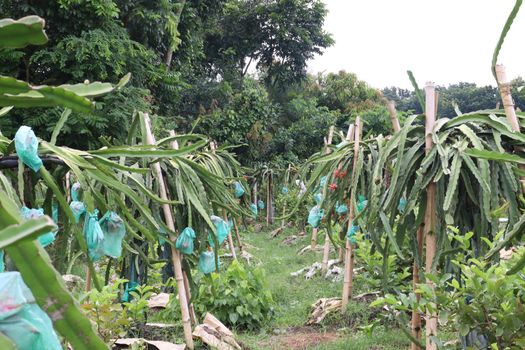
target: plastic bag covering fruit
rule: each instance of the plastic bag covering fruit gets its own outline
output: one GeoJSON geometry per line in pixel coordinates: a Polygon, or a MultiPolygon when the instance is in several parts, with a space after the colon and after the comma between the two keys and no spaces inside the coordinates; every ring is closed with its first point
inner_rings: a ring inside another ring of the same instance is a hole
{"type": "Polygon", "coordinates": [[[357,208],[358,212],[362,212],[365,208],[367,206],[368,202],[364,196],[363,195],[359,195],[358,198],[357,208]]]}
{"type": "Polygon", "coordinates": [[[58,350],[62,349],[58,338],[53,328],[52,322],[47,314],[37,305],[31,292],[24,282],[19,272],[5,272],[0,275],[0,333],[2,333],[13,341],[18,349],[25,350],[58,350]]]}
{"type": "Polygon", "coordinates": [[[404,213],[405,209],[406,209],[407,201],[405,198],[400,198],[399,203],[397,208],[399,212],[404,213]]]}
{"type": "MultiPolygon", "coordinates": [[[[198,268],[202,273],[207,274],[211,273],[215,271],[215,254],[211,251],[205,251],[200,254],[198,268]]],[[[220,261],[218,265],[219,267],[220,265],[220,261]]]]}
{"type": "Polygon", "coordinates": [[[342,204],[336,203],[336,211],[338,215],[343,215],[347,213],[348,212],[348,208],[344,203],[342,204]]]}
{"type": "Polygon", "coordinates": [[[265,209],[265,204],[262,200],[258,200],[257,207],[258,205],[258,209],[262,210],[265,209]]]}
{"type": "Polygon", "coordinates": [[[5,271],[4,255],[4,251],[2,250],[0,250],[0,273],[5,271]]]}
{"type": "Polygon", "coordinates": [[[310,210],[308,218],[308,222],[313,228],[317,228],[319,225],[324,215],[324,211],[320,209],[318,205],[316,205],[310,210]]]}
{"type": "Polygon", "coordinates": [[[195,231],[190,227],[186,227],[181,233],[177,239],[176,242],[176,248],[183,253],[189,255],[193,253],[194,247],[194,240],[196,237],[195,231]]]}
{"type": "Polygon", "coordinates": [[[15,135],[15,146],[16,152],[18,156],[22,161],[25,165],[32,169],[34,172],[38,172],[43,165],[42,161],[38,155],[38,140],[35,135],[31,128],[27,126],[21,126],[18,130],[15,135]]]}
{"type": "Polygon", "coordinates": [[[322,195],[321,193],[317,193],[314,195],[314,199],[316,203],[316,204],[320,204],[322,200],[322,195]]]}
{"type": "Polygon", "coordinates": [[[356,233],[358,232],[359,228],[359,226],[354,226],[356,225],[351,224],[347,232],[347,240],[352,244],[356,244],[356,233]]]}
{"type": "Polygon", "coordinates": [[[243,196],[245,192],[245,190],[241,184],[240,182],[235,182],[234,187],[235,185],[235,188],[234,193],[236,198],[239,198],[243,196]]]}
{"type": "Polygon", "coordinates": [[[77,223],[79,222],[82,215],[86,213],[86,207],[84,203],[79,201],[72,201],[70,204],[70,209],[71,209],[73,213],[75,218],[75,222],[77,223]]]}
{"type": "Polygon", "coordinates": [[[104,234],[98,220],[98,210],[95,209],[92,213],[86,212],[84,223],[83,231],[87,244],[90,258],[94,261],[98,260],[104,255],[103,244],[104,238],[104,234]]]}
{"type": "Polygon", "coordinates": [[[289,192],[289,191],[288,187],[284,186],[283,186],[281,190],[281,192],[283,195],[287,195],[289,192]]]}
{"type": "Polygon", "coordinates": [[[158,240],[160,245],[163,245],[168,242],[167,241],[169,238],[166,229],[165,229],[162,227],[159,228],[158,237],[159,235],[158,240]]]}
{"type": "Polygon", "coordinates": [[[80,197],[79,197],[81,189],[81,186],[79,182],[75,182],[71,187],[71,197],[72,201],[79,201],[80,197]]]}
{"type": "MultiPolygon", "coordinates": [[[[44,216],[44,210],[40,208],[41,209],[31,209],[24,206],[21,210],[22,217],[26,220],[29,220],[38,218],[44,216]]],[[[49,245],[54,242],[55,238],[55,232],[49,232],[43,234],[38,237],[38,240],[42,247],[45,247],[49,245]]]]}
{"type": "Polygon", "coordinates": [[[250,205],[250,208],[254,218],[257,218],[258,213],[258,209],[256,204],[252,203],[250,205]]]}
{"type": "Polygon", "coordinates": [[[100,226],[103,232],[104,237],[102,245],[104,254],[113,258],[119,258],[122,253],[122,241],[126,233],[126,229],[123,221],[118,214],[112,211],[107,211],[104,215],[99,221],[100,226]]]}
{"type": "MultiPolygon", "coordinates": [[[[214,215],[213,214],[210,218],[214,225],[216,229],[216,237],[219,244],[220,245],[222,244],[227,237],[230,231],[230,226],[226,221],[219,217],[214,215]]],[[[210,235],[208,239],[211,246],[214,246],[214,241],[210,235]]]]}
{"type": "Polygon", "coordinates": [[[320,178],[319,186],[322,187],[324,187],[326,183],[327,179],[327,176],[324,176],[320,178]]]}

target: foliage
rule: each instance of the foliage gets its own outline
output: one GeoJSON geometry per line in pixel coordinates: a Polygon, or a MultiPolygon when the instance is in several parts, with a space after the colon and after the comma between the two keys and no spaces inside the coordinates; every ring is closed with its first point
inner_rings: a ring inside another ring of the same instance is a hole
{"type": "Polygon", "coordinates": [[[85,299],[82,304],[82,307],[88,316],[95,324],[98,335],[103,339],[106,344],[109,344],[116,339],[123,337],[127,334],[127,327],[131,324],[131,320],[126,311],[121,304],[117,302],[121,286],[124,284],[125,280],[117,280],[105,286],[100,291],[93,289],[87,294],[85,299]]]}
{"type": "Polygon", "coordinates": [[[273,306],[274,302],[262,269],[258,268],[252,269],[247,269],[235,260],[223,274],[212,273],[208,281],[200,286],[198,295],[195,300],[195,305],[199,313],[210,312],[227,325],[237,328],[254,330],[258,328],[273,317],[274,310],[273,306]]]}
{"type": "MultiPolygon", "coordinates": [[[[403,312],[407,310],[416,310],[423,313],[428,309],[439,313],[439,321],[443,326],[448,325],[452,327],[465,342],[474,338],[481,342],[485,342],[493,348],[502,349],[522,349],[525,343],[525,329],[524,325],[525,313],[523,306],[525,299],[525,282],[519,274],[508,275],[511,266],[515,265],[524,253],[525,249],[519,249],[509,261],[502,260],[493,264],[489,262],[471,257],[471,251],[470,240],[473,235],[472,231],[464,235],[459,235],[457,230],[452,229],[449,239],[459,242],[455,256],[452,262],[458,273],[457,277],[446,273],[439,277],[434,275],[427,274],[426,278],[431,280],[435,286],[434,290],[426,284],[420,284],[416,291],[421,293],[421,300],[417,302],[414,293],[393,295],[388,294],[372,304],[377,305],[385,303],[395,310],[403,312]]],[[[495,244],[487,242],[490,247],[495,244]]],[[[444,341],[438,341],[442,346],[444,341]]],[[[522,268],[521,273],[525,272],[522,268]]]]}

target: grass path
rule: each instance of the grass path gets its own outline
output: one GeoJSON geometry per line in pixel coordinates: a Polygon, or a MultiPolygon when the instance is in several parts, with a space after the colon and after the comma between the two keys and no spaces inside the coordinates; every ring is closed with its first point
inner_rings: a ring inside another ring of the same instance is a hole
{"type": "MultiPolygon", "coordinates": [[[[325,350],[351,350],[378,349],[391,350],[408,348],[408,342],[399,330],[379,327],[374,330],[372,336],[368,336],[360,327],[367,325],[372,312],[367,304],[351,302],[345,315],[336,314],[328,319],[321,327],[305,327],[304,323],[308,317],[311,304],[321,297],[336,297],[341,294],[342,282],[331,282],[317,275],[312,280],[306,280],[302,277],[291,277],[289,274],[322,259],[322,252],[309,252],[303,255],[297,255],[298,250],[309,244],[309,237],[304,237],[296,245],[286,246],[281,243],[284,238],[297,232],[293,229],[289,229],[276,238],[270,239],[268,231],[243,234],[243,242],[248,245],[247,249],[254,257],[254,261],[264,268],[276,305],[276,317],[270,324],[258,333],[240,333],[237,338],[252,350],[304,350],[308,349],[325,350]]],[[[357,280],[354,288],[356,293],[365,292],[357,280]]]]}

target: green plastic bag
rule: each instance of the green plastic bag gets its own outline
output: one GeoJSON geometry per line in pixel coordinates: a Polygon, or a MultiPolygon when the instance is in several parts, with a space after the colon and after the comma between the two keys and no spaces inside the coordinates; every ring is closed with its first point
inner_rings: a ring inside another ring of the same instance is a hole
{"type": "MultiPolygon", "coordinates": [[[[230,231],[230,226],[226,221],[219,217],[214,215],[213,214],[210,218],[214,225],[216,229],[216,237],[219,244],[220,245],[222,244],[227,237],[230,231]]],[[[211,236],[211,232],[208,238],[209,242],[212,247],[214,246],[214,241],[212,237],[211,236]]]]}
{"type": "Polygon", "coordinates": [[[112,211],[107,211],[104,215],[99,221],[100,226],[104,235],[102,247],[104,254],[113,258],[119,258],[122,253],[122,241],[126,233],[126,229],[123,221],[118,214],[112,211]]]}
{"type": "Polygon", "coordinates": [[[283,195],[287,195],[289,192],[289,191],[288,187],[284,186],[283,186],[281,190],[281,192],[283,195]]]}
{"type": "MultiPolygon", "coordinates": [[[[40,208],[38,209],[31,209],[24,206],[21,210],[22,217],[26,220],[30,220],[38,218],[44,216],[44,210],[40,208]]],[[[46,247],[52,243],[54,242],[56,232],[50,232],[42,234],[38,238],[38,240],[42,247],[46,247]]]]}
{"type": "Polygon", "coordinates": [[[405,198],[400,198],[399,203],[397,208],[400,213],[404,213],[405,209],[406,209],[407,201],[405,198]]]}
{"type": "Polygon", "coordinates": [[[121,301],[124,302],[129,302],[131,294],[129,293],[135,291],[136,289],[139,285],[138,283],[133,281],[134,282],[130,282],[126,283],[126,286],[123,294],[121,298],[121,301]]]}
{"type": "Polygon", "coordinates": [[[356,236],[357,231],[358,233],[359,227],[360,226],[354,226],[356,225],[351,224],[347,232],[347,239],[351,244],[355,244],[357,243],[356,236]]]}
{"type": "Polygon", "coordinates": [[[343,215],[347,213],[348,212],[348,208],[344,203],[342,204],[336,203],[336,211],[338,215],[343,215]]]}
{"type": "Polygon", "coordinates": [[[257,218],[258,214],[258,210],[257,206],[253,203],[251,203],[250,206],[251,211],[254,218],[257,218]]]}
{"type": "Polygon", "coordinates": [[[190,227],[186,227],[181,233],[177,239],[176,242],[176,248],[184,254],[185,254],[189,255],[193,253],[194,247],[194,240],[196,237],[195,231],[190,227]]]}
{"type": "Polygon", "coordinates": [[[321,187],[321,188],[325,186],[327,180],[327,176],[324,176],[320,178],[319,186],[321,187]]]}
{"type": "Polygon", "coordinates": [[[258,200],[257,206],[258,204],[258,209],[262,210],[265,209],[265,204],[262,200],[258,200]]]}
{"type": "Polygon", "coordinates": [[[32,169],[34,172],[38,172],[43,165],[42,161],[38,155],[38,140],[35,135],[33,131],[30,127],[26,126],[21,126],[18,130],[15,135],[15,146],[16,152],[18,156],[22,161],[25,165],[32,169]]]}
{"type": "Polygon", "coordinates": [[[19,350],[62,350],[60,342],[53,328],[52,322],[48,315],[37,305],[33,296],[30,290],[25,284],[19,272],[5,272],[0,275],[0,333],[2,333],[13,341],[19,350]]]}
{"type": "Polygon", "coordinates": [[[308,218],[308,223],[314,228],[318,228],[322,219],[324,215],[324,211],[320,209],[318,205],[316,205],[310,210],[308,218]]]}
{"type": "Polygon", "coordinates": [[[240,182],[235,182],[235,188],[234,193],[236,198],[239,198],[243,196],[245,192],[245,190],[240,182]]]}
{"type": "Polygon", "coordinates": [[[71,187],[71,197],[72,201],[78,201],[80,200],[80,196],[81,186],[79,182],[75,182],[71,187]]]}
{"type": "MultiPolygon", "coordinates": [[[[205,274],[209,274],[215,271],[215,255],[213,251],[205,251],[200,254],[198,266],[199,271],[200,271],[205,274]]],[[[218,265],[220,266],[220,260],[218,265]]]]}
{"type": "Polygon", "coordinates": [[[52,204],[52,220],[56,223],[58,223],[59,217],[59,212],[58,203],[55,201],[53,201],[52,204]]]}
{"type": "Polygon", "coordinates": [[[70,204],[70,208],[72,211],[75,219],[75,223],[78,223],[80,220],[81,216],[85,214],[86,212],[86,206],[83,202],[77,201],[72,201],[70,204]]]}
{"type": "Polygon", "coordinates": [[[5,255],[4,251],[2,250],[0,250],[0,273],[5,271],[4,255],[5,255]]]}
{"type": "Polygon", "coordinates": [[[314,195],[314,199],[316,203],[316,204],[320,204],[322,200],[322,195],[321,193],[317,193],[314,195]]]}
{"type": "Polygon", "coordinates": [[[359,195],[358,198],[357,209],[359,213],[363,211],[364,210],[368,203],[368,201],[366,199],[363,195],[359,195]]]}
{"type": "Polygon", "coordinates": [[[98,220],[98,210],[94,209],[93,213],[86,212],[84,222],[83,233],[86,240],[90,257],[92,261],[96,261],[103,257],[104,253],[103,245],[104,239],[104,234],[98,220]]]}
{"type": "Polygon", "coordinates": [[[159,228],[158,237],[158,241],[160,245],[163,245],[168,242],[167,241],[169,238],[166,230],[162,227],[159,228]]]}

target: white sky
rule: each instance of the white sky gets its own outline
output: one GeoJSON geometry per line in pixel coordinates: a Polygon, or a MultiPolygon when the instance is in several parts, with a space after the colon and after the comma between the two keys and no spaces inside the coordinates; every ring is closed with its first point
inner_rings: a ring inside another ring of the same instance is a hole
{"type": "MultiPolygon", "coordinates": [[[[397,86],[412,88],[405,71],[411,69],[421,87],[427,81],[433,81],[440,86],[462,81],[473,82],[479,85],[495,84],[490,69],[492,53],[507,17],[515,3],[515,0],[324,0],[329,12],[325,21],[325,30],[332,34],[336,43],[309,63],[308,72],[335,72],[342,70],[356,73],[359,79],[367,81],[373,87],[397,86]]],[[[520,75],[525,77],[524,37],[525,31],[525,5],[523,5],[507,37],[499,56],[499,62],[505,65],[510,79],[520,75]]]]}

